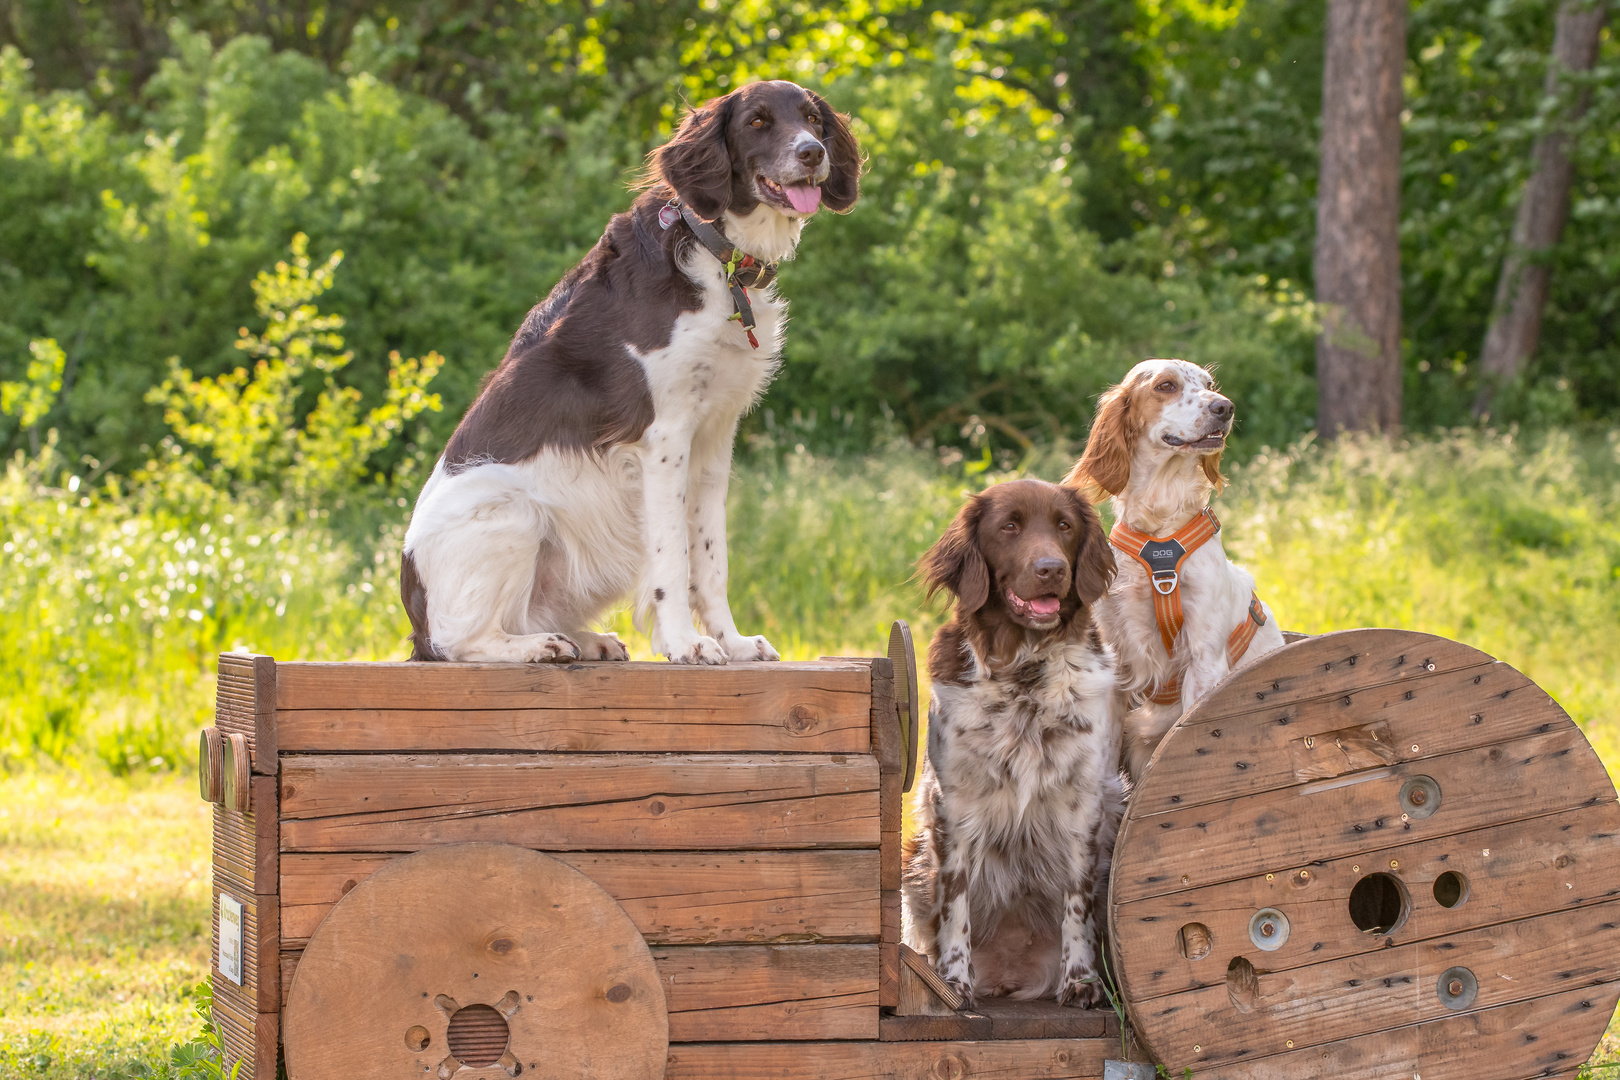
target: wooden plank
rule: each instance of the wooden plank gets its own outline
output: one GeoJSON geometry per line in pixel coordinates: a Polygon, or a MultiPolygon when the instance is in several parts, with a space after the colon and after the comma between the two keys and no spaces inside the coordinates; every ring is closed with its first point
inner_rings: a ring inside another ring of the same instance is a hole
{"type": "Polygon", "coordinates": [[[277,665],[272,657],[257,654],[223,653],[218,659],[216,695],[216,725],[224,738],[232,734],[242,734],[248,742],[252,772],[264,775],[274,775],[277,769],[278,750],[276,704],[277,698],[277,665]]]}
{"type": "Polygon", "coordinates": [[[277,891],[278,855],[277,781],[273,776],[255,776],[250,779],[251,809],[245,814],[217,804],[212,807],[213,825],[212,869],[216,882],[226,882],[237,892],[270,895],[277,891]]]}
{"type": "Polygon", "coordinates": [[[235,1068],[234,1080],[278,1080],[277,1060],[279,1043],[279,1012],[260,1014],[242,1010],[239,1003],[229,998],[222,999],[216,994],[212,1007],[213,1023],[220,1037],[226,1074],[230,1076],[235,1068]]]}
{"type": "Polygon", "coordinates": [[[720,723],[726,715],[753,719],[785,718],[801,703],[852,710],[858,718],[869,715],[870,661],[742,664],[719,667],[685,666],[656,662],[545,664],[483,664],[438,662],[362,663],[289,662],[277,665],[276,702],[278,710],[418,710],[545,709],[577,712],[589,716],[645,714],[687,724],[720,723]]]}
{"type": "Polygon", "coordinates": [[[894,683],[893,663],[885,657],[870,660],[872,673],[871,696],[869,711],[870,737],[870,749],[879,759],[880,771],[885,775],[903,775],[904,769],[903,753],[904,747],[894,683]]]}
{"type": "MultiPolygon", "coordinates": [[[[881,937],[877,851],[866,850],[729,853],[558,853],[555,857],[589,876],[622,906],[651,945],[815,941],[876,942],[881,937]]],[[[289,854],[282,859],[281,900],[283,946],[301,948],[339,898],[397,855],[396,854],[289,854]]]]}
{"type": "MultiPolygon", "coordinates": [[[[878,1034],[877,974],[878,945],[702,946],[652,949],[665,994],[671,1041],[747,1040],[876,1039],[878,1034]]],[[[301,953],[288,951],[280,955],[282,984],[291,989],[301,953]]]]}
{"type": "Polygon", "coordinates": [[[1052,1000],[1018,1001],[1000,998],[981,1001],[975,1009],[938,1016],[883,1016],[880,1022],[880,1041],[954,1041],[1111,1038],[1115,1041],[1111,1057],[1119,1058],[1119,1027],[1116,1015],[1110,1010],[1082,1010],[1061,1006],[1052,1000]]]}
{"type": "Polygon", "coordinates": [[[671,1042],[789,1039],[876,1039],[878,1032],[878,948],[874,945],[792,945],[656,948],[652,951],[665,990],[671,1042]]]}
{"type": "Polygon", "coordinates": [[[1213,722],[1260,708],[1278,708],[1294,703],[1392,683],[1400,683],[1432,673],[1453,671],[1495,662],[1493,658],[1469,646],[1432,635],[1403,630],[1371,628],[1340,631],[1301,640],[1265,657],[1265,663],[1242,668],[1216,687],[1198,709],[1198,722],[1213,722]]]}
{"type": "MultiPolygon", "coordinates": [[[[1195,1069],[1257,1058],[1283,1049],[1288,1041],[1298,1049],[1384,1031],[1409,1023],[1452,1015],[1435,990],[1437,977],[1451,967],[1466,967],[1479,979],[1475,1010],[1550,996],[1572,988],[1600,986],[1620,973],[1620,901],[1455,934],[1443,940],[1391,947],[1337,960],[1279,972],[1261,971],[1251,1009],[1237,1009],[1225,983],[1135,1004],[1131,1013],[1155,1032],[1155,1041],[1176,1048],[1177,1061],[1186,1057],[1186,1046],[1202,1045],[1189,1062],[1195,1069]]],[[[1264,954],[1247,948],[1248,956],[1264,958],[1264,954]]]]}
{"type": "Polygon", "coordinates": [[[816,847],[876,847],[879,839],[878,771],[870,755],[529,755],[442,755],[284,756],[283,761],[281,851],[412,851],[443,842],[490,841],[548,850],[693,850],[816,847]]]}
{"type": "Polygon", "coordinates": [[[1112,885],[1116,904],[1267,872],[1285,872],[1314,861],[1335,859],[1409,840],[1456,834],[1510,821],[1616,800],[1613,788],[1599,768],[1592,779],[1570,770],[1591,752],[1580,731],[1571,724],[1548,734],[1367,772],[1358,776],[1263,792],[1226,802],[1175,810],[1128,822],[1116,851],[1112,885]],[[1433,776],[1443,790],[1468,794],[1431,818],[1402,822],[1398,792],[1409,775],[1433,776]],[[1317,792],[1333,794],[1314,813],[1310,801],[1317,792]]]}
{"type": "Polygon", "coordinates": [[[1457,1014],[1337,1042],[1275,1054],[1218,1067],[1198,1068],[1185,1053],[1165,1059],[1174,1077],[1185,1067],[1192,1067],[1198,1080],[1298,1080],[1302,1077],[1331,1077],[1335,1080],[1380,1080],[1418,1076],[1425,1080],[1480,1080],[1482,1060],[1496,1063],[1487,1075],[1504,1080],[1527,1080],[1571,1075],[1591,1055],[1620,995],[1620,982],[1611,982],[1481,1011],[1457,1014]]]}
{"type": "Polygon", "coordinates": [[[1104,1060],[1119,1053],[1118,1038],[999,1041],[923,1042],[727,1043],[671,1045],[664,1080],[932,1080],[1101,1080],[1104,1060]]]}
{"type": "MultiPolygon", "coordinates": [[[[1330,753],[1333,734],[1349,727],[1382,724],[1389,728],[1391,760],[1371,763],[1378,764],[1417,760],[1539,733],[1558,707],[1526,677],[1503,663],[1432,673],[1422,672],[1401,682],[1337,692],[1256,711],[1266,717],[1267,723],[1204,721],[1202,707],[1175,731],[1179,751],[1154,761],[1154,782],[1132,793],[1137,816],[1204,804],[1217,798],[1278,788],[1297,783],[1304,738],[1318,740],[1315,757],[1330,753]]],[[[1344,768],[1323,775],[1337,775],[1350,769],[1344,768]]]]}
{"type": "Polygon", "coordinates": [[[265,1013],[278,1011],[281,1003],[279,953],[279,911],[276,897],[250,894],[238,895],[216,882],[212,890],[212,936],[211,971],[215,998],[229,1000],[243,1013],[265,1013]],[[220,930],[220,897],[222,893],[231,896],[242,904],[242,981],[240,985],[218,969],[220,930]]]}
{"type": "Polygon", "coordinates": [[[1604,806],[1606,825],[1587,808],[1399,846],[1119,905],[1114,911],[1116,937],[1138,943],[1146,932],[1163,934],[1164,944],[1150,965],[1127,965],[1123,973],[1127,999],[1149,1000],[1185,990],[1224,983],[1227,961],[1235,954],[1248,952],[1247,926],[1253,913],[1268,906],[1282,911],[1291,921],[1291,935],[1282,947],[1265,955],[1264,967],[1273,973],[1384,947],[1387,939],[1403,945],[1513,920],[1620,899],[1620,807],[1604,806]],[[1412,900],[1410,917],[1390,935],[1345,934],[1349,897],[1355,884],[1374,869],[1396,876],[1406,887],[1412,900]],[[1193,921],[1203,926],[1216,946],[1199,961],[1182,958],[1172,944],[1179,927],[1193,921]],[[1455,907],[1447,908],[1434,900],[1434,881],[1445,873],[1461,873],[1469,886],[1469,896],[1455,907]]]}

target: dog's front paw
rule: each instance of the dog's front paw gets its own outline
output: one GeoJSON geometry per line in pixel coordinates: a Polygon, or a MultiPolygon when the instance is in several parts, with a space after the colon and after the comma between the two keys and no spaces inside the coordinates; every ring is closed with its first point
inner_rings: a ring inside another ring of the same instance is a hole
{"type": "Polygon", "coordinates": [[[522,662],[565,662],[578,659],[580,654],[579,646],[569,637],[563,634],[548,633],[525,636],[522,640],[522,662]]]}
{"type": "Polygon", "coordinates": [[[581,658],[587,660],[612,661],[627,661],[629,657],[627,648],[614,632],[606,633],[588,633],[578,634],[581,658]]]}
{"type": "Polygon", "coordinates": [[[971,982],[961,979],[944,976],[944,982],[957,994],[961,1001],[960,1011],[976,1011],[976,997],[971,982]]]}
{"type": "Polygon", "coordinates": [[[714,638],[706,636],[696,636],[681,647],[672,646],[666,656],[670,662],[680,664],[725,665],[728,661],[727,653],[714,638]]]}
{"type": "Polygon", "coordinates": [[[743,636],[729,633],[724,639],[727,653],[731,662],[779,661],[780,657],[778,653],[763,636],[743,636]]]}
{"type": "Polygon", "coordinates": [[[1060,1005],[1082,1009],[1092,1009],[1101,1006],[1105,998],[1101,981],[1094,975],[1066,978],[1057,996],[1057,1000],[1060,1005]]]}

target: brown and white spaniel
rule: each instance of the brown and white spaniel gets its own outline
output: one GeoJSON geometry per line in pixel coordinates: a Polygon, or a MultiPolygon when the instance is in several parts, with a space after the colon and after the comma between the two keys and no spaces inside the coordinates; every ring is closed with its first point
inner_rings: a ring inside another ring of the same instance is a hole
{"type": "Polygon", "coordinates": [[[748,85],[695,109],[649,161],[649,185],[627,212],[613,217],[598,243],[529,314],[449,442],[420,495],[404,542],[401,594],[413,626],[414,658],[483,661],[625,660],[627,652],[617,637],[590,629],[609,606],[630,594],[642,622],[650,611],[652,650],[684,664],[777,659],[764,637],[742,635],[734,624],[727,597],[726,500],[735,428],[777,371],[787,312],[773,285],[775,264],[792,256],[805,223],[821,206],[843,213],[856,203],[862,158],[847,120],[815,93],[779,80],[748,85]]]}
{"type": "Polygon", "coordinates": [[[997,484],[971,499],[919,565],[930,590],[946,589],[957,598],[953,618],[935,635],[927,655],[932,684],[926,755],[916,799],[917,832],[907,840],[903,888],[904,940],[933,959],[936,970],[971,1005],[979,997],[1044,998],[1084,1008],[1103,1001],[1096,965],[1099,920],[1125,793],[1119,769],[1122,706],[1111,652],[1100,638],[1090,612],[1114,574],[1115,562],[1094,509],[1077,493],[1036,479],[997,484]]]}
{"type": "Polygon", "coordinates": [[[1125,718],[1126,754],[1132,779],[1139,778],[1166,732],[1183,713],[1235,668],[1283,645],[1283,638],[1269,608],[1257,599],[1253,575],[1227,559],[1209,500],[1225,486],[1219,464],[1234,419],[1234,403],[1218,392],[1209,371],[1181,359],[1153,359],[1139,364],[1103,395],[1082,456],[1063,482],[1093,498],[1111,494],[1116,521],[1113,539],[1124,555],[1112,586],[1096,606],[1097,623],[1116,654],[1124,687],[1139,702],[1125,718]],[[1183,620],[1178,629],[1165,615],[1172,606],[1183,620]]]}

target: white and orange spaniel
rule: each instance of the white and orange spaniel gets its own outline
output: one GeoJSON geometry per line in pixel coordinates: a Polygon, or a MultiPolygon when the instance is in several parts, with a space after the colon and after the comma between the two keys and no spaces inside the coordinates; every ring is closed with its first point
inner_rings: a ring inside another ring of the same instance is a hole
{"type": "Polygon", "coordinates": [[[1269,609],[1257,599],[1253,576],[1227,559],[1210,499],[1225,486],[1218,467],[1234,417],[1233,402],[1218,393],[1208,370],[1180,359],[1152,359],[1135,366],[1120,383],[1104,393],[1083,454],[1063,482],[1094,499],[1111,494],[1116,524],[1109,539],[1124,557],[1109,592],[1095,605],[1098,624],[1117,655],[1120,680],[1137,704],[1125,718],[1126,763],[1133,780],[1140,777],[1163,736],[1183,713],[1235,668],[1283,645],[1283,637],[1269,609]]]}

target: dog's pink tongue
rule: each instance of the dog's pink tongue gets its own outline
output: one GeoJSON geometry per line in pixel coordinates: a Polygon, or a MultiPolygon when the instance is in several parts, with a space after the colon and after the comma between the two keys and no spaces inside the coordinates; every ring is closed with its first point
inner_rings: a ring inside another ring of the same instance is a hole
{"type": "Polygon", "coordinates": [[[1027,601],[1032,611],[1038,615],[1045,616],[1056,614],[1062,604],[1058,597],[1042,597],[1027,601]]]}
{"type": "Polygon", "coordinates": [[[790,202],[799,213],[812,214],[817,211],[821,198],[821,190],[820,186],[804,185],[790,185],[783,188],[790,202]]]}

